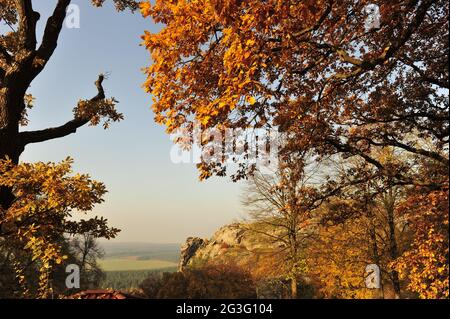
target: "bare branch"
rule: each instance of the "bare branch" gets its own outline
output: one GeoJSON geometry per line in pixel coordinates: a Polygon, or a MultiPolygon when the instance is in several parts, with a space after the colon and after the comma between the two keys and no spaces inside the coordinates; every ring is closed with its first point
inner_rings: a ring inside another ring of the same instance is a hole
{"type": "MultiPolygon", "coordinates": [[[[19,134],[19,138],[21,142],[24,146],[31,143],[37,143],[49,140],[66,136],[70,134],[75,133],[78,128],[86,124],[90,121],[90,118],[76,118],[58,127],[48,128],[43,130],[33,131],[29,131],[23,132],[19,134]]],[[[96,96],[88,101],[93,102],[99,101],[105,98],[104,90],[102,84],[104,77],[103,75],[99,75],[99,77],[95,84],[97,88],[98,92],[96,96]]]]}

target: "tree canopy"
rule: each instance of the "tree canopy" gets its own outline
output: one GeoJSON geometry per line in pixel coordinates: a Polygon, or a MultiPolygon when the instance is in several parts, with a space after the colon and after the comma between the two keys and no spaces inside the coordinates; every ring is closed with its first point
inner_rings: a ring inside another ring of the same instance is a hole
{"type": "MultiPolygon", "coordinates": [[[[165,24],[159,33],[146,32],[143,38],[154,62],[146,71],[148,76],[145,87],[154,97],[153,109],[156,121],[165,125],[170,133],[181,127],[188,127],[195,119],[207,127],[270,127],[294,135],[286,149],[313,149],[319,156],[336,153],[362,157],[381,170],[388,170],[368,153],[375,146],[394,146],[436,161],[448,166],[448,159],[443,152],[448,145],[448,70],[447,66],[448,42],[446,27],[448,20],[448,3],[444,1],[377,1],[380,15],[380,27],[366,30],[365,22],[368,18],[365,8],[373,2],[340,0],[282,1],[199,0],[195,1],[156,1],[154,6],[145,1],[141,6],[142,15],[152,17],[155,22],[165,24]],[[412,132],[422,140],[431,140],[436,148],[432,149],[407,136],[412,132]]],[[[199,165],[201,170],[220,172],[216,165],[199,165]]]]}
{"type": "MultiPolygon", "coordinates": [[[[181,130],[189,132],[198,122],[204,132],[214,128],[220,137],[214,142],[227,148],[223,156],[203,157],[198,166],[201,180],[214,175],[225,176],[232,166],[227,159],[235,159],[237,147],[228,145],[223,132],[227,129],[255,130],[260,128],[283,133],[278,155],[282,162],[294,156],[301,168],[306,154],[315,160],[336,159],[342,162],[343,171],[338,174],[325,170],[330,175],[314,186],[315,205],[330,204],[338,197],[352,200],[329,211],[335,221],[345,222],[357,212],[368,214],[367,202],[398,185],[407,195],[391,212],[391,235],[395,233],[392,217],[402,215],[414,233],[415,243],[397,260],[395,246],[390,251],[397,261],[392,272],[394,276],[409,274],[409,287],[423,297],[448,297],[448,228],[448,221],[448,187],[449,99],[448,39],[449,3],[443,0],[367,1],[333,0],[248,0],[212,0],[168,1],[156,0],[153,5],[148,1],[141,3],[141,13],[164,26],[157,33],[145,32],[142,40],[154,62],[146,69],[147,79],[143,87],[152,95],[155,120],[166,126],[168,134],[181,130]],[[381,183],[384,189],[376,188],[365,195],[367,183],[381,183]],[[394,159],[380,155],[386,149],[396,154],[394,159]],[[364,163],[355,167],[350,165],[354,158],[364,163]]],[[[235,181],[253,175],[257,168],[254,162],[239,163],[237,172],[231,175],[235,181]]],[[[199,141],[204,150],[213,142],[207,137],[199,141]]],[[[174,141],[186,148],[186,139],[179,138],[174,141]]]]}
{"type": "MultiPolygon", "coordinates": [[[[103,85],[106,76],[101,73],[95,83],[97,94],[89,99],[81,99],[73,109],[73,118],[60,126],[45,128],[41,130],[27,131],[20,128],[30,123],[26,113],[34,104],[34,98],[28,91],[31,84],[44,69],[56,50],[70,0],[57,0],[43,28],[42,38],[38,39],[37,33],[40,13],[34,10],[32,0],[0,0],[0,23],[6,25],[0,33],[0,240],[7,249],[0,251],[6,266],[13,270],[22,289],[21,294],[28,297],[34,295],[45,297],[50,293],[49,281],[53,270],[58,264],[62,264],[67,255],[63,250],[65,236],[89,233],[95,238],[102,237],[110,239],[115,236],[119,229],[107,227],[107,220],[100,217],[72,220],[73,214],[77,212],[86,213],[91,211],[95,205],[101,203],[106,190],[104,185],[83,174],[73,174],[71,170],[72,160],[68,158],[60,163],[19,163],[19,159],[27,144],[38,143],[75,133],[78,128],[86,124],[95,125],[102,124],[105,129],[113,122],[122,120],[123,116],[115,107],[117,100],[106,97],[103,85]],[[36,284],[31,282],[35,277],[26,275],[31,272],[40,274],[37,279],[39,288],[36,294],[28,288],[36,284]]],[[[135,11],[138,7],[137,2],[130,0],[112,0],[118,11],[128,10],[135,11]]],[[[93,0],[91,4],[100,8],[106,0],[93,0]]]]}

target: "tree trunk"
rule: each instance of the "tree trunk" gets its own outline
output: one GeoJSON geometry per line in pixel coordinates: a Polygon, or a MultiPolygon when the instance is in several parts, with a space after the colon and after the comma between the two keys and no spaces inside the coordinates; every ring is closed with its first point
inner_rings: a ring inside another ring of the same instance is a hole
{"type": "MultiPolygon", "coordinates": [[[[398,248],[396,240],[395,228],[394,215],[394,198],[392,194],[392,189],[390,189],[389,194],[389,202],[386,206],[386,210],[389,230],[389,252],[391,260],[394,260],[398,258],[398,248]]],[[[391,270],[391,278],[396,299],[400,299],[401,290],[399,276],[398,272],[395,270],[391,270]]]]}
{"type": "MultiPolygon", "coordinates": [[[[17,164],[20,156],[24,149],[22,144],[19,139],[19,124],[20,118],[24,105],[24,99],[23,101],[24,94],[20,94],[20,92],[14,92],[7,88],[1,88],[0,91],[0,161],[8,157],[15,164],[17,164]]],[[[10,188],[6,187],[0,187],[0,207],[7,210],[13,202],[14,198],[10,188]]]]}
{"type": "Polygon", "coordinates": [[[378,251],[378,247],[376,239],[376,232],[375,227],[372,223],[374,221],[371,221],[371,226],[370,224],[369,231],[369,236],[371,244],[372,252],[372,257],[375,264],[379,267],[380,267],[380,290],[381,298],[384,299],[384,288],[382,274],[381,269],[380,256],[378,251]]]}
{"type": "MultiPolygon", "coordinates": [[[[50,130],[52,136],[48,137],[48,130],[33,132],[39,134],[28,134],[29,141],[19,134],[19,124],[25,108],[24,96],[34,78],[43,70],[56,48],[58,40],[66,14],[66,10],[71,0],[59,0],[52,14],[47,21],[39,48],[37,50],[36,26],[40,17],[39,13],[34,11],[31,1],[12,1],[11,5],[18,14],[18,28],[15,32],[18,37],[14,45],[16,53],[12,56],[8,53],[8,48],[2,48],[2,57],[5,61],[0,69],[0,161],[7,157],[17,164],[26,144],[39,142],[53,138],[64,136],[75,131],[77,127],[84,125],[88,121],[72,121],[57,130],[50,130]]],[[[10,187],[0,187],[0,221],[2,220],[1,211],[9,208],[15,200],[10,187]]],[[[104,98],[103,89],[101,85],[102,78],[95,83],[100,90],[97,99],[104,98]]]]}
{"type": "MultiPolygon", "coordinates": [[[[297,273],[298,269],[297,268],[299,260],[298,259],[298,251],[299,251],[297,234],[298,216],[298,211],[295,210],[290,214],[289,219],[289,227],[288,234],[290,246],[291,262],[291,268],[290,272],[291,281],[290,279],[291,287],[291,299],[297,299],[298,294],[297,287],[297,273]]],[[[295,200],[292,200],[291,207],[295,207],[295,200]]]]}
{"type": "Polygon", "coordinates": [[[297,280],[295,277],[292,277],[291,280],[291,299],[297,299],[298,295],[297,280]]]}

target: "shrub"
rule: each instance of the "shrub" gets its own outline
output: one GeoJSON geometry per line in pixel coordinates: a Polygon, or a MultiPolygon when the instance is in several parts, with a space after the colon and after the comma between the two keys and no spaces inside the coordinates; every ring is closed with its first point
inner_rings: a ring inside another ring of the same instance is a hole
{"type": "Polygon", "coordinates": [[[234,265],[226,264],[208,264],[199,268],[186,269],[182,272],[170,273],[165,273],[159,278],[154,276],[146,279],[141,283],[140,287],[148,298],[161,298],[174,299],[178,298],[195,299],[237,299],[256,298],[256,292],[255,285],[249,273],[234,265]]]}

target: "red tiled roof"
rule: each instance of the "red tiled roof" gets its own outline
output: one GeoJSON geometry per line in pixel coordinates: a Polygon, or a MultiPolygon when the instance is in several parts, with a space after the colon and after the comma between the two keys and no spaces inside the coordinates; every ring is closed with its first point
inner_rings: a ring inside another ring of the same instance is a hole
{"type": "Polygon", "coordinates": [[[107,289],[103,290],[101,289],[97,289],[99,290],[88,290],[66,297],[69,299],[136,299],[137,297],[130,295],[124,293],[116,290],[107,289]]]}

